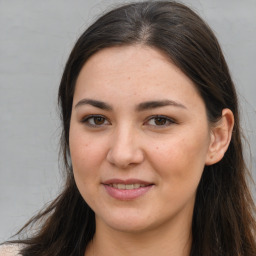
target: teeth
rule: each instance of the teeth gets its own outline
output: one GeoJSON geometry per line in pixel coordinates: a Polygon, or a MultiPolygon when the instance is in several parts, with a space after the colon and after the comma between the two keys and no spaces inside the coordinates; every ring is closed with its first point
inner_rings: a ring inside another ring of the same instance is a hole
{"type": "Polygon", "coordinates": [[[133,184],[134,189],[136,189],[145,185],[140,184],[133,184]]]}
{"type": "Polygon", "coordinates": [[[126,186],[125,184],[125,189],[129,189],[127,190],[131,189],[134,189],[134,185],[132,184],[127,184],[126,186]]]}
{"type": "Polygon", "coordinates": [[[112,184],[110,185],[114,187],[114,188],[127,190],[136,189],[141,188],[139,187],[144,187],[147,185],[143,184],[112,184]]]}

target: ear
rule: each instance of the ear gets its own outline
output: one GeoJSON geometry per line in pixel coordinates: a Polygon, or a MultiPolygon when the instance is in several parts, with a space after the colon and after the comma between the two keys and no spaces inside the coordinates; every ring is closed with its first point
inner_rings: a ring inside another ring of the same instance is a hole
{"type": "Polygon", "coordinates": [[[211,165],[216,163],[220,161],[223,157],[229,146],[232,135],[233,128],[234,124],[234,117],[232,111],[229,109],[223,109],[221,118],[217,123],[212,126],[211,130],[211,134],[210,143],[209,147],[205,164],[207,165],[211,165]]]}

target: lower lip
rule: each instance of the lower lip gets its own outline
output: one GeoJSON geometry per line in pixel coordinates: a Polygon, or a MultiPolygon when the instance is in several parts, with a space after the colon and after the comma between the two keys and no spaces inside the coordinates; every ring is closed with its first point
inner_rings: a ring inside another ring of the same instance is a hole
{"type": "Polygon", "coordinates": [[[121,189],[115,188],[111,186],[107,185],[104,185],[105,188],[108,194],[112,197],[119,200],[132,200],[137,198],[143,195],[149,191],[153,186],[154,185],[150,185],[148,186],[142,187],[135,189],[129,189],[131,190],[125,189],[121,189]]]}

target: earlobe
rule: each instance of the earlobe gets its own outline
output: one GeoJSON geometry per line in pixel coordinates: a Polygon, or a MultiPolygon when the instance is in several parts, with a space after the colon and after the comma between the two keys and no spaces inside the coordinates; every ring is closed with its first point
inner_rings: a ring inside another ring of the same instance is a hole
{"type": "Polygon", "coordinates": [[[213,126],[211,129],[211,134],[210,143],[206,160],[205,164],[210,165],[214,164],[218,162],[222,159],[224,155],[227,150],[231,140],[234,123],[234,117],[232,111],[229,109],[223,109],[222,112],[222,116],[220,120],[215,124],[213,126]]]}

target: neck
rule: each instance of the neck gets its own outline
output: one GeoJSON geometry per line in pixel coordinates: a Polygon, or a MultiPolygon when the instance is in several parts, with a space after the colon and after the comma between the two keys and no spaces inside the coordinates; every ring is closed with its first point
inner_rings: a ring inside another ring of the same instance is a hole
{"type": "Polygon", "coordinates": [[[149,230],[141,232],[133,232],[131,233],[114,230],[103,224],[97,221],[96,233],[92,241],[88,247],[85,254],[87,256],[97,256],[101,255],[108,256],[126,256],[130,255],[147,256],[153,256],[157,255],[166,256],[189,256],[192,242],[191,229],[191,223],[176,223],[170,229],[170,225],[165,225],[159,230],[149,230]]]}

